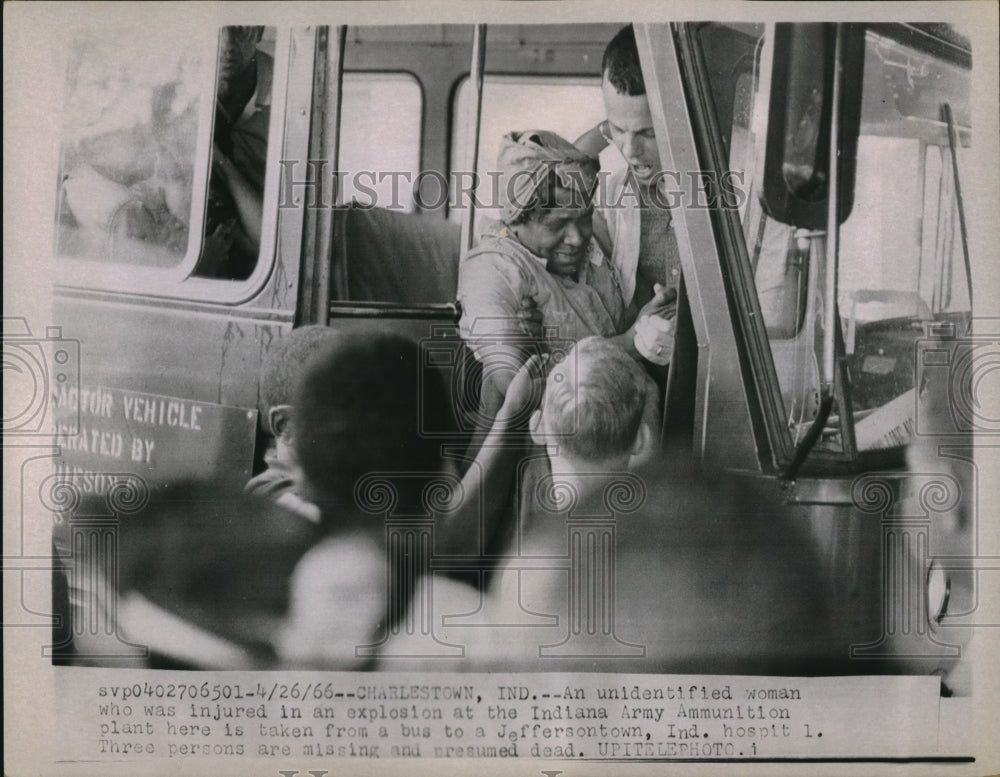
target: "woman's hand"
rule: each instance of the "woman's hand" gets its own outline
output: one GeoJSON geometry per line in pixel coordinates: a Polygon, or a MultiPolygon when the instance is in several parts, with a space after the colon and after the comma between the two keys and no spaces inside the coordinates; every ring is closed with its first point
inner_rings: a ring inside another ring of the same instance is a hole
{"type": "Polygon", "coordinates": [[[670,362],[674,348],[674,319],[676,315],[677,297],[676,289],[668,289],[660,284],[655,284],[653,297],[640,311],[634,327],[633,345],[641,356],[654,364],[665,365],[670,362]]]}
{"type": "Polygon", "coordinates": [[[652,363],[664,366],[670,362],[674,348],[674,318],[666,319],[656,315],[647,315],[641,317],[636,323],[633,343],[640,355],[652,363]]]}
{"type": "Polygon", "coordinates": [[[529,337],[541,341],[543,338],[543,318],[541,310],[530,297],[525,297],[521,301],[517,314],[518,319],[529,337]]]}

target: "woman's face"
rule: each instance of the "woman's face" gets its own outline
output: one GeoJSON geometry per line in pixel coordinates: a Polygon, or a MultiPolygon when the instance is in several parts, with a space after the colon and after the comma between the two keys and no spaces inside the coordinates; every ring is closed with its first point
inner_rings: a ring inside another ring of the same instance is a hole
{"type": "Polygon", "coordinates": [[[592,236],[592,206],[580,207],[580,195],[562,187],[557,187],[554,198],[553,207],[542,208],[526,222],[512,226],[511,230],[519,241],[534,254],[546,260],[546,271],[558,276],[576,278],[587,255],[587,249],[592,236]]]}

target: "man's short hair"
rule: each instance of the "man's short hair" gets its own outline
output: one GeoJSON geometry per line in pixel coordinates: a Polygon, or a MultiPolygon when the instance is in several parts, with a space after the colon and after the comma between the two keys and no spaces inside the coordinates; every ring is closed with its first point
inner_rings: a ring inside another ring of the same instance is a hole
{"type": "Polygon", "coordinates": [[[633,26],[630,24],[620,30],[609,43],[605,50],[602,63],[602,74],[620,94],[632,96],[645,95],[646,90],[642,73],[633,26]]]}
{"type": "Polygon", "coordinates": [[[270,409],[276,406],[292,404],[300,375],[310,356],[325,343],[330,342],[339,336],[335,331],[321,325],[311,325],[295,329],[272,345],[263,359],[260,377],[258,408],[266,426],[270,409]]]}
{"type": "MultiPolygon", "coordinates": [[[[342,505],[355,504],[355,488],[364,476],[373,473],[429,475],[442,471],[442,459],[439,441],[421,433],[421,428],[440,428],[448,411],[446,390],[440,372],[432,365],[421,365],[418,343],[397,334],[345,334],[321,346],[305,367],[296,397],[293,419],[295,450],[308,486],[317,501],[335,502],[342,505]]],[[[401,501],[410,506],[420,503],[421,478],[396,478],[401,501]]]]}
{"type": "Polygon", "coordinates": [[[579,341],[564,361],[554,368],[547,379],[542,409],[546,433],[558,436],[557,443],[568,456],[577,460],[598,462],[630,452],[638,434],[646,398],[646,377],[641,367],[621,347],[606,339],[594,336],[579,341]]]}

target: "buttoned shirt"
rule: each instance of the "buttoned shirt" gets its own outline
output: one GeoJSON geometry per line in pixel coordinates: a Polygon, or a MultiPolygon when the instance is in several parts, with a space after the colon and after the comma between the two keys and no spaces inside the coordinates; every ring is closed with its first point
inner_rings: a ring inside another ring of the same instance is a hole
{"type": "MultiPolygon", "coordinates": [[[[651,288],[637,293],[638,282],[648,283],[662,277],[667,287],[676,287],[680,277],[680,257],[670,211],[642,196],[626,168],[608,178],[607,191],[597,199],[605,205],[599,211],[606,224],[611,245],[604,247],[609,250],[611,262],[619,274],[626,304],[635,302],[637,308],[652,297],[651,288]],[[656,273],[650,272],[655,265],[656,273]]],[[[657,198],[661,203],[666,201],[665,179],[661,178],[657,198]]]]}

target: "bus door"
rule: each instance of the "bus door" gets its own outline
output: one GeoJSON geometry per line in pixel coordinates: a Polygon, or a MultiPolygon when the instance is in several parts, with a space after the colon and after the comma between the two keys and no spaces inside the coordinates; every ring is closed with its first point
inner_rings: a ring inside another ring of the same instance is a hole
{"type": "Polygon", "coordinates": [[[778,494],[800,506],[826,562],[829,582],[836,588],[842,627],[859,636],[852,653],[862,672],[879,661],[900,659],[916,671],[940,671],[952,688],[967,688],[968,678],[956,664],[976,600],[968,565],[974,532],[975,470],[971,453],[971,424],[955,423],[948,392],[949,371],[969,356],[963,342],[971,316],[972,287],[961,186],[971,140],[970,55],[967,41],[950,29],[902,25],[705,24],[638,25],[637,37],[662,159],[674,171],[698,171],[702,184],[675,221],[698,346],[694,451],[708,462],[774,481],[778,494]]]}
{"type": "MultiPolygon", "coordinates": [[[[500,213],[493,173],[501,137],[507,132],[535,127],[551,129],[573,139],[603,119],[598,64],[604,44],[615,33],[615,25],[534,26],[410,25],[347,28],[341,32],[343,49],[335,191],[322,193],[333,206],[330,253],[310,253],[314,279],[326,274],[326,310],[302,300],[300,321],[324,323],[340,331],[400,331],[420,345],[422,364],[444,371],[454,413],[450,429],[424,429],[463,448],[478,427],[480,368],[458,336],[457,280],[460,255],[474,244],[481,229],[500,213]]],[[[296,185],[296,196],[314,193],[296,185]]],[[[414,386],[400,390],[420,391],[418,375],[414,386]]]]}

